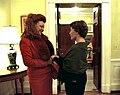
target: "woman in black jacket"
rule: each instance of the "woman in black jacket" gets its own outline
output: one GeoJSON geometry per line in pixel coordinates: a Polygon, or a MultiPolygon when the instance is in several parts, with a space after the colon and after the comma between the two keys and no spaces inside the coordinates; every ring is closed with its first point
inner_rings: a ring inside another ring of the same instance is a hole
{"type": "Polygon", "coordinates": [[[64,57],[63,64],[63,68],[65,76],[65,86],[66,94],[69,95],[84,95],[84,92],[87,79],[86,71],[87,69],[87,59],[86,61],[87,55],[87,46],[89,43],[85,41],[85,37],[86,37],[88,31],[88,27],[85,21],[81,20],[82,21],[75,21],[70,24],[70,30],[69,34],[71,38],[71,40],[75,40],[76,43],[69,49],[67,53],[64,57]]]}

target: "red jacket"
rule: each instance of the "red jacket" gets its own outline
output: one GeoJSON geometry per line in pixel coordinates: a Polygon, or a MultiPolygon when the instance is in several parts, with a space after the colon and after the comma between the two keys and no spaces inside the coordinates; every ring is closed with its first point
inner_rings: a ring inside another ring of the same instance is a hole
{"type": "Polygon", "coordinates": [[[20,42],[20,48],[24,64],[28,67],[28,76],[31,77],[38,77],[42,74],[50,72],[50,68],[48,64],[48,61],[50,57],[50,52],[47,45],[45,41],[41,39],[39,40],[30,40],[26,38],[22,38],[20,42]]]}
{"type": "Polygon", "coordinates": [[[44,39],[30,40],[26,38],[22,38],[20,42],[20,48],[24,64],[28,67],[27,74],[28,72],[29,81],[32,91],[32,95],[52,95],[52,84],[51,69],[49,65],[48,64],[48,60],[49,60],[51,55],[52,55],[54,50],[52,45],[50,41],[46,39],[46,40],[44,39]]]}

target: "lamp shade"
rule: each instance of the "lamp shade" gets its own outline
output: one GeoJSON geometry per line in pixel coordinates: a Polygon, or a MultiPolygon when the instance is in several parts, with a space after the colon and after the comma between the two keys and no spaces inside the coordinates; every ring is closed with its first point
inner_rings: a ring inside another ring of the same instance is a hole
{"type": "Polygon", "coordinates": [[[2,26],[4,27],[0,27],[0,44],[18,44],[20,40],[20,36],[19,38],[17,27],[13,26],[2,26]]]}

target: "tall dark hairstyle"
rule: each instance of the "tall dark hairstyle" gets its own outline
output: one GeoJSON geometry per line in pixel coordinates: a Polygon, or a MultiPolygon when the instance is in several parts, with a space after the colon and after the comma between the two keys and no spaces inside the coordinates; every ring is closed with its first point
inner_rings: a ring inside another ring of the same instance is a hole
{"type": "Polygon", "coordinates": [[[79,21],[75,21],[70,24],[70,28],[71,27],[77,32],[78,32],[79,35],[84,38],[86,37],[88,31],[88,27],[85,21],[81,20],[79,21]]]}
{"type": "MultiPolygon", "coordinates": [[[[30,39],[39,39],[41,37],[39,33],[39,31],[38,33],[35,27],[35,24],[39,21],[43,21],[45,24],[46,20],[46,17],[44,15],[40,14],[35,14],[29,13],[31,14],[28,14],[25,24],[25,29],[23,30],[25,30],[21,37],[26,37],[30,39]]],[[[43,35],[43,34],[42,33],[42,35],[43,35]]]]}
{"type": "Polygon", "coordinates": [[[40,14],[35,14],[29,13],[31,14],[28,14],[25,25],[26,25],[25,28],[25,30],[21,37],[24,37],[32,40],[35,39],[39,39],[39,40],[43,39],[46,43],[47,44],[50,51],[50,55],[53,55],[54,53],[54,49],[52,43],[49,41],[47,36],[42,33],[41,32],[41,36],[37,30],[36,31],[35,24],[39,21],[43,21],[45,24],[46,20],[46,17],[44,15],[40,14]]]}

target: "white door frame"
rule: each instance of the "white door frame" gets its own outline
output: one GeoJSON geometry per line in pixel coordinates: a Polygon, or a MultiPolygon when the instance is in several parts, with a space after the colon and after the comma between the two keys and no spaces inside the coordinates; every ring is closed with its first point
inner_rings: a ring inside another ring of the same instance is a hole
{"type": "MultiPolygon", "coordinates": [[[[101,73],[101,91],[104,93],[110,93],[111,91],[111,75],[110,71],[111,65],[111,0],[46,0],[46,10],[47,26],[47,31],[46,33],[51,41],[52,41],[53,44],[55,49],[56,49],[56,34],[55,30],[56,32],[55,24],[56,26],[55,10],[55,4],[58,3],[58,4],[61,3],[101,3],[102,7],[102,13],[101,11],[102,21],[102,42],[101,40],[102,44],[102,48],[101,46],[102,50],[101,53],[102,57],[101,55],[102,61],[101,59],[102,65],[101,63],[102,68],[101,73]]],[[[53,87],[56,94],[57,89],[57,85],[55,86],[54,84],[54,87],[53,87]]]]}

